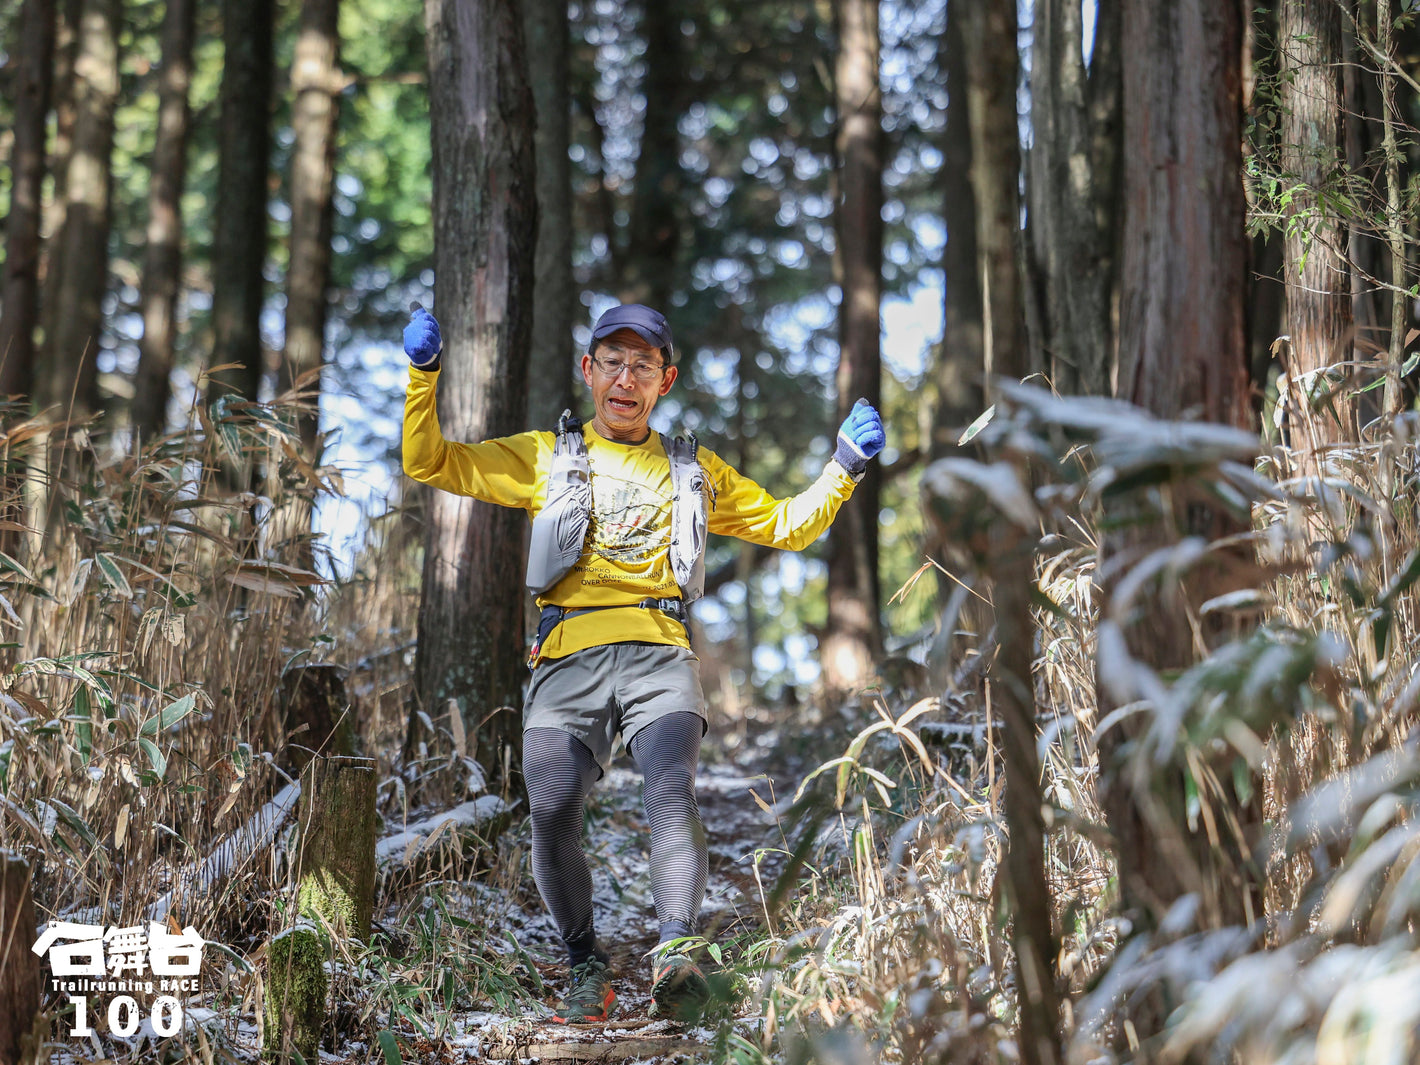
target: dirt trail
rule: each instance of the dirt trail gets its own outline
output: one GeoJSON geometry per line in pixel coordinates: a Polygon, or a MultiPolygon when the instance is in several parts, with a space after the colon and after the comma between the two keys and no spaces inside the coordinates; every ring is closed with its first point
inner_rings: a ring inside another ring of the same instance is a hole
{"type": "MultiPolygon", "coordinates": [[[[485,1058],[540,1057],[546,1060],[617,1060],[666,1061],[685,1055],[704,1043],[713,1033],[649,1018],[651,965],[648,954],[657,940],[648,864],[649,835],[640,798],[641,776],[619,764],[598,784],[588,805],[587,848],[593,871],[596,927],[601,944],[610,952],[619,1002],[611,1023],[571,1027],[529,1018],[517,1020],[484,1014],[466,1019],[467,1049],[485,1058]]],[[[775,853],[760,853],[760,874],[767,888],[781,864],[784,842],[774,815],[755,801],[754,792],[768,805],[791,782],[765,775],[763,757],[736,764],[718,760],[700,768],[697,791],[709,851],[709,873],[701,930],[712,941],[726,943],[740,933],[763,926],[763,909],[755,875],[755,853],[767,847],[775,853]]],[[[554,1003],[566,983],[566,966],[560,962],[562,946],[531,885],[521,912],[507,915],[520,942],[536,960],[547,984],[546,1005],[554,1003]]]]}

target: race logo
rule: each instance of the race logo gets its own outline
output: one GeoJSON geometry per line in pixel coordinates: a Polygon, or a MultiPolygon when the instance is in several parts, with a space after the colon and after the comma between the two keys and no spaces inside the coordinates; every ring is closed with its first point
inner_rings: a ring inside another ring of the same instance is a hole
{"type": "Polygon", "coordinates": [[[199,990],[204,940],[191,925],[176,933],[157,921],[123,928],[52,920],[31,950],[49,960],[51,991],[67,995],[75,1011],[70,1037],[90,1036],[91,995],[95,1012],[104,1008],[110,1033],[124,1039],[139,1033],[144,1011],[134,995],[154,996],[147,1011],[153,1033],[163,1038],[177,1034],[183,1026],[183,1006],[180,997],[162,992],[180,992],[184,997],[199,990]]]}

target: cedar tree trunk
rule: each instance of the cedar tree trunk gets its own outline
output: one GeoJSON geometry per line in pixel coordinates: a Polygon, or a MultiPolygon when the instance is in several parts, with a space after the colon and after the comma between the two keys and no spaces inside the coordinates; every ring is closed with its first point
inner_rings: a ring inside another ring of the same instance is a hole
{"type": "MultiPolygon", "coordinates": [[[[881,295],[883,130],[879,72],[878,0],[838,0],[839,45],[835,82],[838,116],[837,140],[839,199],[835,215],[842,296],[839,311],[840,359],[836,377],[837,420],[845,418],[859,396],[881,409],[880,304],[881,295]]],[[[821,652],[824,681],[831,698],[860,689],[869,682],[882,641],[879,613],[878,522],[881,469],[878,462],[870,462],[865,475],[839,513],[829,540],[827,622],[821,652]]]]}
{"type": "Polygon", "coordinates": [[[45,172],[45,132],[49,102],[55,31],[55,8],[53,0],[24,0],[20,13],[18,69],[15,75],[13,142],[10,157],[11,176],[10,209],[6,224],[6,246],[0,326],[0,395],[31,395],[35,361],[34,332],[38,319],[38,290],[42,188],[45,172]]]}
{"type": "Polygon", "coordinates": [[[257,400],[263,369],[260,317],[264,292],[263,269],[266,253],[268,222],[267,206],[273,64],[274,0],[226,0],[222,3],[225,56],[222,81],[217,202],[212,255],[213,301],[212,305],[213,339],[211,366],[234,364],[239,368],[218,373],[209,387],[210,398],[232,391],[249,400],[257,400]]]}
{"type": "MultiPolygon", "coordinates": [[[[453,439],[474,441],[519,432],[525,424],[536,230],[534,104],[527,74],[520,10],[514,0],[425,0],[430,72],[437,307],[444,339],[438,410],[444,434],[453,439]]],[[[523,658],[523,537],[527,519],[522,513],[438,491],[429,492],[415,682],[421,703],[437,720],[455,704],[486,768],[495,776],[516,765],[521,738],[520,691],[526,673],[523,658]]]]}
{"type": "Polygon", "coordinates": [[[530,429],[552,429],[563,410],[574,408],[573,367],[575,363],[572,334],[577,296],[572,270],[572,180],[569,156],[570,120],[569,59],[571,38],[566,0],[525,0],[524,13],[529,73],[538,116],[535,140],[538,223],[531,350],[530,379],[539,383],[529,394],[527,424],[530,429]]]}
{"type": "Polygon", "coordinates": [[[190,121],[189,92],[191,74],[195,0],[168,0],[164,17],[157,134],[150,168],[149,215],[141,299],[143,330],[131,412],[132,424],[142,440],[151,440],[165,431],[176,338],[176,310],[181,284],[183,220],[181,200],[185,182],[187,137],[190,121]]]}

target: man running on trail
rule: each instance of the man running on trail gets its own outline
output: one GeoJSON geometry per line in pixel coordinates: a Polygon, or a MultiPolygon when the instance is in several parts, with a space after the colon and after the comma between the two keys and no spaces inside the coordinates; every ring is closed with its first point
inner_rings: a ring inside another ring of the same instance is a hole
{"type": "MultiPolygon", "coordinates": [[[[441,434],[435,405],[442,341],[434,316],[417,308],[403,336],[412,365],[404,419],[403,462],[409,476],[444,490],[526,510],[534,521],[527,579],[542,611],[524,710],[523,768],[532,819],[533,878],[568,950],[572,984],[554,1014],[562,1023],[608,1019],[616,1000],[609,963],[594,933],[591,877],[582,845],[584,802],[591,786],[608,769],[614,740],[620,732],[644,781],[643,797],[651,834],[650,872],[661,946],[694,935],[707,879],[707,852],[694,787],[707,710],[689,637],[686,604],[702,593],[706,531],[780,549],[801,550],[823,534],[886,439],[879,414],[861,399],[838,432],[835,452],[814,484],[794,498],[775,499],[708,449],[650,431],[647,419],[677,378],[671,330],[663,315],[640,304],[615,306],[599,317],[580,367],[596,412],[589,428],[565,417],[557,432],[534,431],[472,444],[447,441],[441,434]]],[[[679,1017],[696,1013],[708,996],[708,983],[689,957],[669,947],[654,962],[652,995],[654,1011],[679,1017]]]]}

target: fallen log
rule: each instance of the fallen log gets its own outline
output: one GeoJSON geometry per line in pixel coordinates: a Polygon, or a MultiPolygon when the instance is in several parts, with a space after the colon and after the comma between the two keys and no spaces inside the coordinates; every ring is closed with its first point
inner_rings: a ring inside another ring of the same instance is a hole
{"type": "Polygon", "coordinates": [[[383,874],[387,875],[415,867],[425,858],[436,855],[447,840],[452,840],[460,853],[483,846],[501,833],[511,819],[512,806],[499,796],[489,794],[461,804],[452,809],[408,824],[404,830],[388,836],[378,842],[375,848],[376,862],[383,874]]]}
{"type": "Polygon", "coordinates": [[[207,895],[213,887],[229,876],[240,860],[249,860],[260,855],[290,818],[301,792],[300,783],[293,782],[283,788],[239,829],[223,840],[212,853],[194,868],[186,868],[177,875],[174,888],[167,892],[148,907],[146,914],[148,920],[162,922],[178,902],[189,911],[194,901],[207,895]]]}

